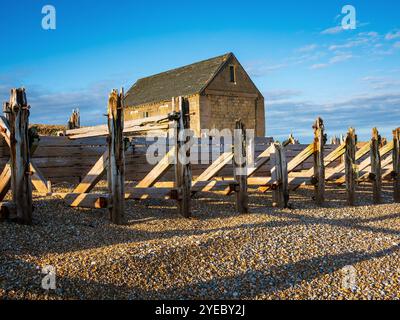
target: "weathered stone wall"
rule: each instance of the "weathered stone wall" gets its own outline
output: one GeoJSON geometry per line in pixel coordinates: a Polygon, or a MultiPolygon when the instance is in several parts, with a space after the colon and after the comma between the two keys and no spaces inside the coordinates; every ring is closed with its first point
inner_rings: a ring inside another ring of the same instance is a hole
{"type": "Polygon", "coordinates": [[[227,128],[233,130],[235,127],[235,121],[240,118],[248,129],[255,129],[256,136],[265,136],[265,129],[264,116],[261,116],[264,110],[263,105],[263,99],[257,100],[257,98],[219,95],[208,95],[201,97],[202,112],[201,113],[201,127],[205,129],[215,129],[222,130],[227,128]]]}
{"type": "MultiPolygon", "coordinates": [[[[147,117],[151,117],[161,115],[166,115],[174,111],[172,104],[172,97],[171,101],[167,101],[142,105],[141,106],[131,107],[127,106],[125,113],[125,120],[132,120],[145,118],[147,112],[147,117]]],[[[194,130],[196,135],[199,136],[200,134],[200,110],[199,95],[194,95],[188,97],[191,116],[190,117],[190,122],[192,130],[194,130]]],[[[176,99],[175,104],[175,111],[177,111],[178,105],[178,99],[176,99]]]]}

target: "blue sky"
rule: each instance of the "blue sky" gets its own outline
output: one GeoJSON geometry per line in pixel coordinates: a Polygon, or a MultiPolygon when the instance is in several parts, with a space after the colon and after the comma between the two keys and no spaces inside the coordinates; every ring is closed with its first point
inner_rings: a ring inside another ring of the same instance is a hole
{"type": "Polygon", "coordinates": [[[319,115],[324,119],[329,136],[345,133],[349,126],[355,126],[361,139],[368,139],[372,127],[377,126],[383,135],[390,137],[391,130],[400,125],[400,4],[399,0],[325,1],[169,1],[100,1],[22,0],[3,2],[0,17],[0,100],[7,101],[10,87],[25,86],[32,109],[31,122],[65,124],[72,109],[77,106],[81,108],[82,124],[87,125],[103,123],[108,92],[113,88],[123,86],[127,89],[139,78],[228,52],[234,52],[265,96],[266,102],[267,135],[281,140],[291,132],[302,141],[311,140],[313,120],[319,115]],[[342,7],[347,4],[354,5],[357,15],[357,30],[340,29],[342,7]],[[42,6],[52,4],[57,10],[57,30],[45,30],[41,28],[42,6]]]}

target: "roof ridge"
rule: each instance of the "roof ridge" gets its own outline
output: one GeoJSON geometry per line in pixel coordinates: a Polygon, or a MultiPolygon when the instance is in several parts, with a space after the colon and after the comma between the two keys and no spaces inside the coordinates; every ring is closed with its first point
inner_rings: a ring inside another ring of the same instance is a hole
{"type": "Polygon", "coordinates": [[[186,68],[199,64],[207,62],[221,58],[226,56],[227,57],[231,55],[233,53],[231,52],[225,54],[199,61],[186,65],[178,67],[171,69],[155,74],[151,75],[146,77],[140,78],[136,81],[136,83],[142,80],[162,75],[169,73],[176,72],[177,70],[186,68]]]}

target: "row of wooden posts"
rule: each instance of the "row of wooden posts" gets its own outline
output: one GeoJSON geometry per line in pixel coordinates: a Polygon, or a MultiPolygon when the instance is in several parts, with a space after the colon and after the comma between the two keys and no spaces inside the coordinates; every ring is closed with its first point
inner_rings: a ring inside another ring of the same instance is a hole
{"type": "MultiPolygon", "coordinates": [[[[188,140],[181,141],[180,134],[184,129],[189,129],[190,115],[188,101],[182,97],[178,99],[178,111],[158,119],[155,124],[149,124],[149,120],[143,123],[147,129],[164,127],[166,120],[176,142],[166,156],[147,174],[145,178],[133,187],[125,185],[125,152],[127,148],[127,140],[124,136],[128,130],[137,130],[137,123],[124,122],[123,103],[124,92],[115,90],[111,92],[108,102],[108,131],[103,128],[79,129],[74,132],[79,136],[98,135],[107,135],[108,148],[73,192],[60,194],[52,193],[51,187],[43,177],[39,170],[30,160],[38,141],[29,130],[29,107],[24,89],[12,89],[10,101],[4,105],[5,117],[0,118],[0,131],[10,148],[10,161],[1,175],[0,188],[0,202],[8,190],[8,184],[11,185],[12,201],[7,203],[0,203],[0,216],[25,224],[32,224],[32,185],[41,193],[49,195],[60,196],[72,207],[108,208],[111,221],[116,224],[125,224],[127,219],[124,206],[125,200],[130,199],[163,198],[176,200],[179,214],[185,217],[191,217],[191,197],[198,192],[211,192],[216,188],[222,189],[224,194],[236,193],[236,206],[239,213],[248,213],[248,187],[256,187],[259,192],[272,190],[273,206],[288,207],[290,191],[304,185],[314,185],[316,204],[323,205],[325,198],[325,183],[337,174],[342,175],[334,181],[346,185],[348,204],[354,206],[356,198],[356,187],[359,179],[358,172],[370,168],[366,178],[372,182],[374,203],[380,203],[382,199],[381,190],[382,178],[388,175],[388,168],[391,163],[393,168],[389,172],[394,182],[394,202],[400,202],[400,128],[393,131],[393,141],[383,146],[378,131],[374,128],[371,142],[357,150],[357,137],[354,129],[349,129],[345,141],[329,154],[324,156],[324,148],[326,144],[325,128],[322,119],[318,118],[313,126],[314,132],[314,141],[289,162],[287,162],[285,150],[287,144],[295,143],[295,139],[290,139],[282,144],[275,142],[253,160],[254,165],[249,168],[247,162],[251,155],[247,153],[254,141],[247,139],[244,125],[239,119],[236,123],[233,151],[224,153],[193,181],[190,163],[182,163],[179,156],[188,140]],[[173,166],[176,180],[170,185],[163,187],[155,187],[156,182],[173,166]],[[96,194],[90,192],[107,172],[108,194],[96,194]],[[298,166],[313,156],[313,167],[300,176],[290,176],[298,166]],[[223,168],[233,162],[233,180],[218,180],[217,176],[223,168]],[[268,163],[272,164],[271,177],[254,177],[255,173],[268,163]],[[344,156],[344,162],[332,168],[328,167],[344,156]],[[369,153],[371,155],[358,166],[357,162],[369,153]],[[391,159],[381,159],[392,151],[391,159]],[[237,174],[245,170],[246,174],[237,174]]],[[[190,156],[190,152],[185,149],[186,155],[190,156]]]]}

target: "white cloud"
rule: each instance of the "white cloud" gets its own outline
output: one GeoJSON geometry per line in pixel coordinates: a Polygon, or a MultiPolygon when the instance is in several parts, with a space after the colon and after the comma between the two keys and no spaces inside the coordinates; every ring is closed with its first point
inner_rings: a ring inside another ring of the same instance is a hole
{"type": "Polygon", "coordinates": [[[344,31],[343,27],[341,26],[335,26],[337,27],[333,27],[323,30],[321,33],[321,34],[326,35],[331,35],[340,33],[344,31]]]}
{"type": "Polygon", "coordinates": [[[298,49],[296,50],[299,52],[306,53],[304,52],[309,52],[313,51],[318,48],[318,45],[314,44],[310,44],[310,45],[305,46],[298,49]]]}
{"type": "Polygon", "coordinates": [[[329,66],[329,64],[319,63],[321,64],[315,64],[310,67],[310,69],[316,70],[314,69],[320,69],[325,68],[329,66]]]}
{"type": "Polygon", "coordinates": [[[330,59],[329,62],[331,64],[333,64],[346,61],[352,58],[354,56],[351,54],[339,54],[330,59]]]}
{"type": "Polygon", "coordinates": [[[386,34],[385,39],[388,40],[393,40],[399,38],[400,38],[400,31],[396,31],[394,32],[390,32],[386,34]]]}
{"type": "Polygon", "coordinates": [[[274,90],[265,92],[264,94],[266,101],[284,101],[289,100],[292,98],[300,96],[303,92],[296,90],[284,89],[282,90],[274,90]]]}

